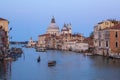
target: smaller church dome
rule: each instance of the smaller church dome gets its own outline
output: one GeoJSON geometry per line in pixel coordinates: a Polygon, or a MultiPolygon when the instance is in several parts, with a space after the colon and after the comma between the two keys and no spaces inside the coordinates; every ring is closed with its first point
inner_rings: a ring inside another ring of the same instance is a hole
{"type": "Polygon", "coordinates": [[[61,31],[68,31],[68,28],[66,24],[65,23],[61,31]]]}

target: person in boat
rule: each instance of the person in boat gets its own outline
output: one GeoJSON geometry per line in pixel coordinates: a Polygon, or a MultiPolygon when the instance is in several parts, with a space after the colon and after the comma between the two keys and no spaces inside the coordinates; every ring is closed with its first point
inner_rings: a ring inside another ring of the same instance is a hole
{"type": "Polygon", "coordinates": [[[40,55],[37,60],[37,62],[40,62],[40,55]]]}

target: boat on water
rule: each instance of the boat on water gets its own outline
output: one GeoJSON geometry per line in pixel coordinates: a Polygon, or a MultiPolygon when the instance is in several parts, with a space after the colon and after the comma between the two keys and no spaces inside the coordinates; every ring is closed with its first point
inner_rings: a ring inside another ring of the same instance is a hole
{"type": "Polygon", "coordinates": [[[39,48],[36,48],[36,52],[46,52],[46,48],[41,47],[37,47],[39,48]]]}
{"type": "Polygon", "coordinates": [[[93,54],[91,53],[84,53],[85,56],[93,56],[93,54]]]}
{"type": "Polygon", "coordinates": [[[37,60],[37,62],[40,62],[40,55],[37,60]]]}
{"type": "Polygon", "coordinates": [[[48,64],[48,66],[55,66],[56,65],[56,61],[49,61],[48,64]]]}

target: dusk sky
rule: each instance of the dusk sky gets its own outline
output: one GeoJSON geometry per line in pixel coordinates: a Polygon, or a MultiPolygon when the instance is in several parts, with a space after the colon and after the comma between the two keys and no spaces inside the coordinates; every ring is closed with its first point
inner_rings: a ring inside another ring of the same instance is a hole
{"type": "Polygon", "coordinates": [[[72,32],[75,33],[81,33],[85,36],[89,36],[89,35],[93,30],[94,25],[98,24],[97,23],[107,19],[113,19],[120,20],[120,0],[1,0],[0,3],[0,17],[9,20],[10,24],[8,26],[13,28],[11,32],[10,31],[10,36],[13,36],[12,41],[26,41],[30,39],[31,36],[33,39],[34,40],[38,40],[38,35],[44,34],[45,33],[48,26],[53,15],[55,17],[57,25],[61,28],[60,29],[63,27],[64,23],[71,23],[72,25],[72,32]]]}

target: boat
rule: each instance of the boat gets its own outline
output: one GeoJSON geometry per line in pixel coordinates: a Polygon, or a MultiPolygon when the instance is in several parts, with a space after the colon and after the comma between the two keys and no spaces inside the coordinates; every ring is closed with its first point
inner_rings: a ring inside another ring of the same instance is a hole
{"type": "Polygon", "coordinates": [[[89,56],[93,56],[93,54],[91,53],[84,53],[84,55],[89,56]]]}
{"type": "Polygon", "coordinates": [[[48,66],[55,66],[56,65],[56,61],[49,61],[48,64],[48,66]]]}
{"type": "Polygon", "coordinates": [[[37,47],[39,48],[36,48],[36,52],[46,52],[46,48],[41,47],[37,47]]]}
{"type": "Polygon", "coordinates": [[[37,62],[40,62],[40,55],[37,60],[37,62]]]}

